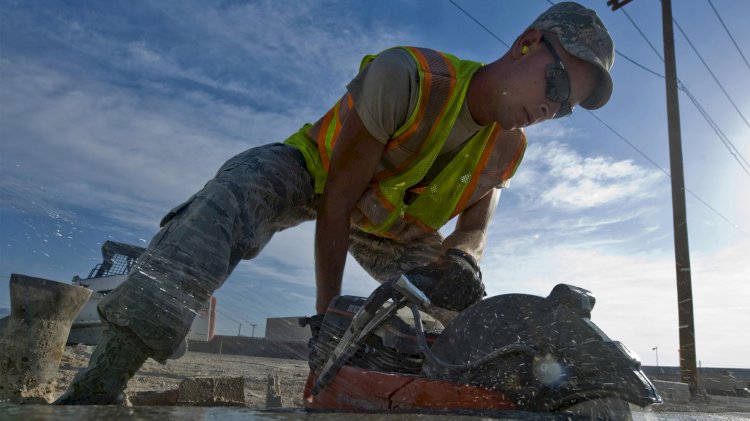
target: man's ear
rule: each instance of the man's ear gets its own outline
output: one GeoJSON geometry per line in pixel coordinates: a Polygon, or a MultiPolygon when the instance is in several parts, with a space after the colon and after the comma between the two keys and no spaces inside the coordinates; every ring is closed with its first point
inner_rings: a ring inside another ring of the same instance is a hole
{"type": "Polygon", "coordinates": [[[512,49],[512,55],[514,59],[518,59],[525,55],[534,51],[541,43],[542,33],[540,30],[533,28],[529,28],[518,37],[515,42],[512,49]]]}

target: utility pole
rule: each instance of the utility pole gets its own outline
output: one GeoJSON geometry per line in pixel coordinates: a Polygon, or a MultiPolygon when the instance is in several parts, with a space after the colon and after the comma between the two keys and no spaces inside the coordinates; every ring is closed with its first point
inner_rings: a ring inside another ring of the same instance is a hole
{"type": "Polygon", "coordinates": [[[242,324],[240,323],[238,323],[239,327],[238,328],[238,335],[237,335],[238,337],[241,336],[241,328],[242,324]]]}
{"type": "Polygon", "coordinates": [[[692,397],[697,397],[698,387],[692,290],[691,271],[689,252],[682,153],[679,109],[671,0],[662,0],[662,15],[666,86],[671,178],[674,237],[676,269],[680,350],[680,368],[682,381],[687,383],[692,397]]]}
{"type": "Polygon", "coordinates": [[[658,352],[658,346],[656,346],[651,349],[655,351],[656,359],[656,364],[657,372],[659,371],[659,367],[658,352]]]}
{"type": "MultiPolygon", "coordinates": [[[[697,374],[691,272],[689,253],[684,180],[678,95],[671,0],[661,0],[666,84],[667,113],[668,123],[673,220],[678,312],[680,351],[680,364],[681,380],[688,384],[691,396],[695,398],[699,392],[697,374]]],[[[610,0],[606,3],[611,6],[614,11],[633,0],[610,0]]]]}

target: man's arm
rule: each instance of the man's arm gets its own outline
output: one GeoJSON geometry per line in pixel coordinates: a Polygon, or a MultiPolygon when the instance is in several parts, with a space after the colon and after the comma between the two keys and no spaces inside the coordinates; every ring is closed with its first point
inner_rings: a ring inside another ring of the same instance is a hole
{"type": "Polygon", "coordinates": [[[442,247],[443,252],[451,248],[457,248],[471,255],[476,261],[480,261],[486,244],[486,236],[489,224],[494,214],[499,202],[501,189],[493,189],[477,202],[463,211],[460,215],[454,230],[444,241],[442,247]]]}
{"type": "Polygon", "coordinates": [[[322,201],[318,209],[316,226],[315,249],[316,277],[316,312],[323,313],[333,297],[340,294],[344,267],[349,243],[350,216],[357,202],[370,183],[386,145],[376,140],[367,130],[353,107],[343,118],[341,132],[333,151],[322,201]]]}

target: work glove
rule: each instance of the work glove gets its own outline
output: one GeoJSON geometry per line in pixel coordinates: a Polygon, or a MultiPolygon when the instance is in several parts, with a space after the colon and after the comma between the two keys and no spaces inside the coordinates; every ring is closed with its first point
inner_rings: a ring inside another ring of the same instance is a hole
{"type": "Polygon", "coordinates": [[[308,346],[308,363],[311,371],[315,372],[326,362],[321,359],[326,354],[326,350],[321,348],[322,345],[318,343],[320,333],[325,314],[319,314],[309,317],[299,318],[299,324],[303,327],[309,325],[311,330],[311,337],[308,341],[307,348],[308,346]]]}
{"type": "Polygon", "coordinates": [[[485,290],[481,277],[481,272],[475,258],[461,250],[452,248],[447,250],[436,262],[409,270],[404,275],[416,286],[422,290],[435,306],[450,310],[459,312],[482,299],[485,294],[485,290]]]}

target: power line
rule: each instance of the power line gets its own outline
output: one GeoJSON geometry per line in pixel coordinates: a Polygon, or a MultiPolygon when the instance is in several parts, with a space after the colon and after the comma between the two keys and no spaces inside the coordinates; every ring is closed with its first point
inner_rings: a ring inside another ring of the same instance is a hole
{"type": "Polygon", "coordinates": [[[750,68],[750,64],[747,59],[742,52],[738,45],[738,44],[734,38],[723,20],[714,6],[711,0],[707,0],[710,6],[714,12],[730,38],[732,41],[735,47],[744,61],[749,70],[750,68]]]}
{"type": "Polygon", "coordinates": [[[648,38],[640,28],[630,16],[624,8],[621,8],[622,11],[631,23],[651,48],[654,53],[659,57],[662,62],[664,62],[664,58],[658,50],[650,41],[648,38]]]}
{"type": "Polygon", "coordinates": [[[506,47],[510,49],[510,46],[491,31],[475,18],[468,12],[462,8],[453,0],[449,0],[452,4],[481,27],[485,30],[498,41],[506,47]]]}
{"type": "MultiPolygon", "coordinates": [[[[665,76],[653,70],[638,62],[624,54],[622,52],[615,48],[615,52],[620,56],[633,64],[650,73],[663,79],[665,79],[665,76]]],[[[631,22],[646,40],[659,57],[663,60],[661,56],[655,48],[648,40],[645,36],[640,30],[627,13],[624,8],[621,8],[631,22]]],[[[553,6],[557,4],[550,0],[545,0],[553,6]]],[[[452,2],[452,0],[448,0],[452,2]]]]}
{"type": "MultiPolygon", "coordinates": [[[[746,166],[750,166],[745,158],[731,141],[724,133],[698,100],[678,77],[678,88],[685,93],[699,112],[719,138],[722,143],[744,171],[750,175],[746,166]]],[[[634,20],[630,17],[626,10],[622,9],[623,12],[634,27],[659,58],[664,61],[663,57],[650,41],[634,20]]],[[[658,75],[663,78],[664,76],[658,75]]]]}
{"type": "Polygon", "coordinates": [[[678,89],[685,93],[699,112],[719,138],[730,154],[745,172],[750,176],[750,172],[745,168],[746,166],[750,167],[747,160],[744,157],[729,138],[724,133],[698,100],[684,84],[678,79],[678,89]]]}
{"type": "Polygon", "coordinates": [[[666,176],[671,178],[671,174],[648,156],[634,145],[633,143],[629,141],[612,127],[612,126],[605,122],[599,117],[590,110],[586,110],[588,113],[602,124],[608,129],[617,137],[627,144],[658,169],[662,171],[666,176]]]}
{"type": "MultiPolygon", "coordinates": [[[[653,165],[660,170],[670,178],[671,178],[671,174],[642,152],[612,127],[591,111],[587,110],[589,114],[600,122],[619,138],[634,149],[653,165]]],[[[687,188],[683,189],[692,195],[696,199],[738,231],[746,236],[750,237],[750,235],[744,231],[735,223],[730,220],[709,204],[694,192],[687,188]]]]}
{"type": "Polygon", "coordinates": [[[679,86],[678,88],[686,93],[688,97],[701,114],[723,143],[730,153],[738,162],[747,175],[750,176],[750,172],[748,169],[750,165],[739,152],[729,140],[724,133],[692,94],[692,93],[683,86],[679,86]]]}
{"type": "Polygon", "coordinates": [[[703,58],[700,54],[687,35],[683,30],[677,21],[673,18],[674,23],[680,32],[701,61],[727,98],[745,123],[748,128],[750,128],[750,123],[745,117],[730,96],[724,87],[720,82],[713,72],[710,67],[703,58]]]}
{"type": "MultiPolygon", "coordinates": [[[[587,112],[606,127],[620,139],[636,151],[658,169],[671,178],[671,174],[664,169],[632,143],[623,136],[612,127],[588,109],[587,112]]],[[[738,231],[750,238],[750,234],[746,233],[736,224],[731,221],[695,193],[686,188],[684,189],[708,208],[738,231]]],[[[496,39],[508,48],[511,48],[489,29],[470,14],[455,3],[454,0],[449,0],[454,6],[460,10],[496,39]]],[[[639,66],[663,78],[663,76],[653,71],[647,69],[646,67],[639,64],[639,66]]],[[[644,34],[637,28],[644,38],[648,41],[644,34]]],[[[630,61],[635,63],[634,59],[626,58],[630,61]]],[[[663,57],[657,52],[657,53],[663,62],[663,57]]],[[[551,4],[555,4],[550,0],[546,0],[551,4]]],[[[637,27],[634,21],[630,21],[637,27]]]]}
{"type": "Polygon", "coordinates": [[[741,227],[730,220],[724,216],[720,213],[713,207],[700,197],[689,189],[685,188],[686,192],[691,194],[691,195],[705,206],[712,211],[726,222],[739,232],[743,234],[747,237],[750,237],[750,234],[744,231],[741,227]]]}
{"type": "Polygon", "coordinates": [[[619,50],[615,49],[616,53],[633,64],[650,73],[663,79],[665,79],[665,76],[641,64],[622,53],[619,50]]]}
{"type": "MultiPolygon", "coordinates": [[[[468,12],[457,4],[456,4],[454,0],[447,0],[450,2],[457,8],[487,32],[494,38],[504,45],[507,48],[511,48],[505,41],[500,38],[468,12]]],[[[651,69],[620,52],[619,50],[615,49],[615,52],[623,58],[635,65],[648,72],[663,79],[665,78],[665,76],[651,69]]],[[[545,0],[552,5],[557,4],[550,0],[545,0]]]]}

